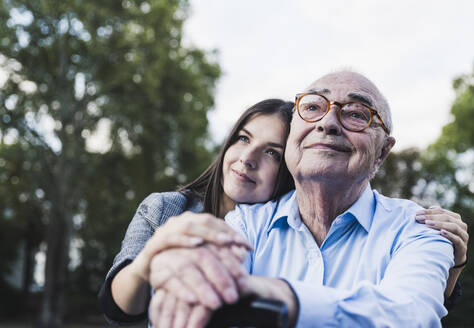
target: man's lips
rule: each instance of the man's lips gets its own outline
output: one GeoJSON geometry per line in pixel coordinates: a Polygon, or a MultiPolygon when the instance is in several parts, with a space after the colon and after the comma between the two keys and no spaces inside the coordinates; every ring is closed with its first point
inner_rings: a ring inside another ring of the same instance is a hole
{"type": "Polygon", "coordinates": [[[330,143],[326,143],[318,142],[319,143],[314,143],[307,146],[304,146],[304,148],[310,149],[314,149],[331,150],[341,152],[351,152],[351,148],[347,146],[343,145],[334,144],[330,143]]]}
{"type": "Polygon", "coordinates": [[[243,181],[241,182],[246,182],[255,183],[255,181],[249,177],[249,176],[242,172],[240,172],[234,169],[232,169],[232,171],[238,180],[243,181]]]}

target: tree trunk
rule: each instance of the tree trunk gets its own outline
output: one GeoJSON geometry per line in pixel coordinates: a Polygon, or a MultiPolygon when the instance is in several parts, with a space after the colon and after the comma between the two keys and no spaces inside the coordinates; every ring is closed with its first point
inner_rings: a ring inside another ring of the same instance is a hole
{"type": "MultiPolygon", "coordinates": [[[[45,283],[42,307],[40,313],[40,318],[39,327],[57,327],[62,325],[64,314],[66,297],[65,296],[66,288],[69,245],[69,238],[68,219],[62,210],[53,210],[53,214],[47,228],[47,249],[45,273],[45,283]]],[[[58,206],[57,202],[53,207],[58,206]]]]}
{"type": "Polygon", "coordinates": [[[32,283],[33,279],[34,259],[34,254],[35,248],[32,241],[30,239],[26,238],[25,242],[24,265],[23,277],[22,286],[22,291],[24,299],[27,300],[29,295],[30,287],[32,283]]]}

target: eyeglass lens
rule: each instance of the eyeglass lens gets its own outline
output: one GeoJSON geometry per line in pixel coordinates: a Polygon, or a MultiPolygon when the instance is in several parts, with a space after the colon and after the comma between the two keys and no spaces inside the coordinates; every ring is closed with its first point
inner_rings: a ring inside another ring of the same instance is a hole
{"type": "MultiPolygon", "coordinates": [[[[360,130],[366,128],[370,122],[372,114],[367,107],[359,103],[349,103],[338,109],[340,112],[340,121],[343,126],[349,129],[360,130]]],[[[328,109],[328,102],[325,98],[318,95],[309,94],[303,96],[300,100],[298,106],[299,112],[302,118],[305,120],[314,122],[320,120],[326,113],[328,109]]]]}

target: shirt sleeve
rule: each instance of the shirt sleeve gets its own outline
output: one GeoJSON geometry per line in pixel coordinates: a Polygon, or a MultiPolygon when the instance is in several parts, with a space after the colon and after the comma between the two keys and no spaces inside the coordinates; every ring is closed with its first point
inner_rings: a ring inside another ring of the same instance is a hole
{"type": "Polygon", "coordinates": [[[432,234],[414,236],[404,241],[393,253],[382,280],[376,284],[364,280],[351,290],[345,290],[324,286],[316,286],[300,281],[289,281],[294,289],[300,304],[300,309],[297,327],[359,327],[384,327],[388,326],[407,327],[441,327],[440,320],[447,312],[443,305],[443,292],[445,287],[449,269],[454,263],[452,245],[439,235],[432,234]]]}
{"type": "MultiPolygon", "coordinates": [[[[227,214],[225,218],[226,223],[236,231],[239,232],[249,241],[250,245],[255,246],[254,241],[251,234],[249,232],[245,220],[244,221],[245,215],[244,210],[238,205],[235,209],[227,214]]],[[[246,271],[250,273],[251,271],[252,256],[252,252],[249,252],[246,257],[242,263],[246,271]]]]}

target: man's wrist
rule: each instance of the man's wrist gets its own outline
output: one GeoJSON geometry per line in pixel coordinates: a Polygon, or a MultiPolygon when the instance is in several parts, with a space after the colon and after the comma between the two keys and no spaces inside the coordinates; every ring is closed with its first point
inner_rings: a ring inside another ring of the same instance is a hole
{"type": "Polygon", "coordinates": [[[282,278],[279,279],[286,285],[285,292],[287,294],[286,298],[289,300],[284,302],[287,304],[288,308],[290,327],[294,327],[296,325],[299,314],[299,300],[296,294],[296,293],[290,283],[286,280],[282,278]]]}

